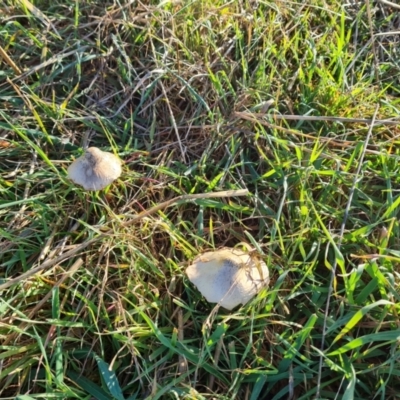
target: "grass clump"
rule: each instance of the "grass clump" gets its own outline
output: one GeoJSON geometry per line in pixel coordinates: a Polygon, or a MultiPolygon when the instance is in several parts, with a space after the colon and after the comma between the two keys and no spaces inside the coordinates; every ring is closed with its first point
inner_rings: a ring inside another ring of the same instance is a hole
{"type": "Polygon", "coordinates": [[[398,169],[398,79],[396,15],[385,2],[343,5],[340,1],[279,2],[259,1],[65,1],[5,1],[0,19],[2,67],[0,73],[0,291],[0,397],[12,399],[273,399],[393,399],[398,397],[399,278],[398,169]],[[271,268],[271,286],[244,307],[228,312],[207,303],[185,277],[184,268],[203,250],[242,244],[252,245],[271,268]],[[87,193],[66,179],[66,168],[86,142],[119,155],[125,164],[122,178],[102,193],[87,193]],[[248,196],[217,197],[178,197],[226,190],[249,190],[248,196]],[[151,214],[139,214],[175,197],[181,200],[151,214]]]}

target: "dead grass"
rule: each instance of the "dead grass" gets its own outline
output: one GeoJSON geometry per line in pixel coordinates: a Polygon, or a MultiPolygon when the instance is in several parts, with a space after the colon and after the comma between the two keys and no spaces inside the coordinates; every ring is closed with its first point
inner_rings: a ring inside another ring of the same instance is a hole
{"type": "Polygon", "coordinates": [[[0,125],[0,339],[0,394],[2,398],[118,399],[236,399],[397,398],[398,375],[398,204],[398,120],[398,18],[388,4],[369,1],[364,5],[320,1],[302,2],[280,1],[94,1],[64,2],[6,0],[1,20],[0,125]],[[247,305],[231,313],[210,306],[185,278],[184,268],[200,251],[243,243],[256,247],[272,270],[271,287],[247,305]],[[93,146],[116,151],[125,162],[122,178],[103,193],[87,194],[66,179],[65,169],[88,138],[93,146]],[[221,198],[185,197],[172,206],[150,214],[142,213],[176,197],[230,190],[249,190],[250,196],[221,198]],[[376,120],[370,139],[365,141],[377,106],[376,120]]]}

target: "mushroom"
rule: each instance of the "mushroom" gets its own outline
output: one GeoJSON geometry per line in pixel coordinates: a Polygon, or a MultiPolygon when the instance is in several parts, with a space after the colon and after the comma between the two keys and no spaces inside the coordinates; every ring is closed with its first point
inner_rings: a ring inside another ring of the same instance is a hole
{"type": "Polygon", "coordinates": [[[68,168],[68,177],[75,183],[81,186],[86,190],[91,190],[95,191],[103,189],[110,184],[120,176],[122,171],[121,164],[121,160],[112,153],[104,152],[95,147],[89,147],[82,156],[76,159],[68,168]]]}
{"type": "Polygon", "coordinates": [[[186,270],[186,273],[189,279],[198,289],[207,300],[212,303],[218,303],[223,307],[230,310],[241,304],[245,304],[252,298],[265,286],[269,283],[269,270],[265,263],[254,256],[237,249],[229,248],[225,248],[215,251],[206,252],[198,256],[186,270]]]}

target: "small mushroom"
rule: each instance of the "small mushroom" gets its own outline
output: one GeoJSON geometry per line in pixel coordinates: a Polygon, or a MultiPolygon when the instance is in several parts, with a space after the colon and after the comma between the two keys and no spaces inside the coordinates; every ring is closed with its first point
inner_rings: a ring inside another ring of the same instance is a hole
{"type": "Polygon", "coordinates": [[[245,304],[252,298],[265,286],[269,283],[269,270],[265,263],[254,256],[237,249],[227,248],[221,250],[206,252],[197,257],[192,264],[186,269],[186,273],[189,279],[198,289],[207,300],[212,303],[218,303],[223,307],[230,310],[241,304],[245,304]]]}
{"type": "Polygon", "coordinates": [[[76,159],[68,168],[68,177],[75,183],[81,186],[86,190],[98,191],[104,188],[110,184],[120,176],[122,171],[121,164],[121,160],[112,153],[104,152],[95,147],[89,147],[82,156],[76,159]]]}

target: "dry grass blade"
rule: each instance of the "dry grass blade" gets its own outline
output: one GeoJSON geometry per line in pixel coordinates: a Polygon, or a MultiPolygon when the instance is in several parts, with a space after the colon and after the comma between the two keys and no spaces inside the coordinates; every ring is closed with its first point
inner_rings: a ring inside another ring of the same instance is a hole
{"type": "MultiPolygon", "coordinates": [[[[177,315],[178,321],[178,340],[182,343],[184,343],[184,327],[183,316],[183,312],[181,308],[179,308],[178,311],[177,315]]],[[[182,374],[188,371],[188,364],[187,360],[184,356],[180,354],[179,357],[179,373],[182,374]]]]}
{"type": "MultiPolygon", "coordinates": [[[[11,279],[0,285],[0,291],[4,290],[11,286],[27,279],[42,271],[60,263],[80,253],[86,248],[102,239],[103,237],[113,235],[113,230],[110,229],[100,234],[95,238],[86,241],[78,245],[73,249],[53,259],[45,261],[40,265],[20,275],[19,277],[11,279]]],[[[187,195],[179,196],[159,204],[151,208],[140,213],[130,220],[121,224],[123,228],[130,226],[146,217],[155,213],[156,212],[169,207],[183,201],[190,201],[198,199],[231,197],[236,196],[244,196],[250,194],[246,188],[242,190],[233,190],[210,193],[187,195]]]]}
{"type": "Polygon", "coordinates": [[[52,29],[61,40],[61,36],[57,30],[45,14],[31,3],[29,0],[17,0],[17,2],[21,4],[21,6],[25,8],[30,12],[37,18],[45,25],[47,29],[52,28],[52,29]]]}
{"type": "MultiPolygon", "coordinates": [[[[215,366],[218,366],[219,361],[223,344],[223,341],[224,337],[222,336],[217,343],[214,354],[214,362],[215,366]]],[[[213,391],[213,389],[215,381],[215,376],[212,375],[210,376],[209,385],[208,384],[210,391],[213,391]]]]}
{"type": "Polygon", "coordinates": [[[13,69],[16,74],[20,75],[22,72],[19,68],[14,62],[8,55],[6,51],[0,46],[0,57],[2,57],[7,64],[13,69]]]}
{"type": "Polygon", "coordinates": [[[383,4],[391,7],[396,9],[400,9],[400,5],[395,3],[388,0],[378,0],[379,2],[383,4]]]}
{"type": "Polygon", "coordinates": [[[79,245],[72,249],[53,259],[48,260],[44,262],[40,265],[20,275],[19,277],[8,280],[4,283],[0,285],[0,291],[4,290],[35,275],[37,273],[52,267],[76,255],[81,253],[84,249],[93,244],[97,242],[101,238],[97,237],[96,238],[88,240],[79,245]]]}
{"type": "Polygon", "coordinates": [[[185,202],[194,200],[198,199],[219,198],[239,196],[245,196],[249,194],[249,192],[246,188],[241,190],[235,190],[223,191],[211,193],[196,194],[188,195],[182,195],[166,201],[159,204],[151,208],[140,213],[134,217],[130,220],[122,224],[123,227],[127,227],[148,216],[156,212],[167,208],[180,202],[185,202]]]}
{"type": "Polygon", "coordinates": [[[398,51],[400,40],[396,0],[358,2],[326,1],[207,1],[97,0],[85,1],[3,0],[1,45],[0,108],[0,341],[0,397],[80,398],[211,398],[217,400],[312,399],[317,393],[325,398],[395,398],[400,374],[398,345],[400,230],[398,222],[400,140],[398,51]],[[270,269],[271,284],[252,301],[228,310],[207,300],[185,274],[185,266],[205,249],[242,248],[249,244],[270,269]],[[78,157],[89,131],[91,146],[118,153],[125,166],[119,182],[101,192],[87,193],[65,179],[67,161],[78,157]],[[322,331],[324,337],[322,364],[319,358],[322,331]],[[64,280],[70,266],[75,270],[73,278],[64,280]],[[247,190],[218,192],[233,187],[247,190]]]}
{"type": "MultiPolygon", "coordinates": [[[[359,178],[364,159],[374,126],[374,121],[379,109],[379,105],[377,105],[366,137],[363,146],[363,150],[360,157],[357,170],[354,176],[353,184],[351,187],[349,197],[346,206],[343,219],[340,230],[337,246],[338,250],[340,250],[349,214],[350,208],[352,205],[353,197],[359,178]]],[[[336,256],[332,265],[330,283],[329,285],[327,299],[326,301],[324,321],[322,331],[320,350],[319,370],[316,389],[316,398],[319,399],[321,387],[322,371],[324,359],[323,351],[325,350],[325,343],[328,317],[331,312],[330,307],[332,294],[334,289],[333,284],[336,275],[336,271],[338,260],[336,256]]]]}
{"type": "MultiPolygon", "coordinates": [[[[76,55],[78,52],[84,52],[89,46],[83,46],[71,51],[66,52],[62,52],[52,57],[40,64],[33,67],[27,71],[24,72],[18,76],[11,79],[12,83],[18,80],[22,80],[27,78],[33,74],[51,65],[61,61],[66,58],[72,55],[76,55]]],[[[5,82],[0,85],[0,89],[1,88],[10,84],[9,82],[5,82]]]]}
{"type": "Polygon", "coordinates": [[[267,118],[271,118],[277,120],[286,120],[309,121],[334,122],[347,123],[356,123],[371,124],[373,121],[375,126],[382,125],[392,125],[396,126],[400,124],[400,121],[391,119],[383,120],[376,120],[365,118],[349,118],[329,116],[318,116],[296,115],[282,115],[278,114],[256,113],[235,112],[235,116],[241,118],[250,120],[267,118]]]}
{"type": "MultiPolygon", "coordinates": [[[[69,269],[68,271],[64,272],[61,278],[54,284],[53,288],[60,287],[64,283],[66,279],[72,277],[73,274],[81,267],[83,263],[83,259],[79,257],[69,269]]],[[[32,319],[37,312],[45,305],[52,295],[52,291],[50,290],[35,306],[30,312],[27,319],[32,319]]],[[[15,335],[10,335],[4,340],[3,345],[5,346],[9,344],[14,338],[15,340],[15,335]]],[[[25,329],[29,326],[29,322],[25,322],[20,325],[20,329],[25,329]]]]}

